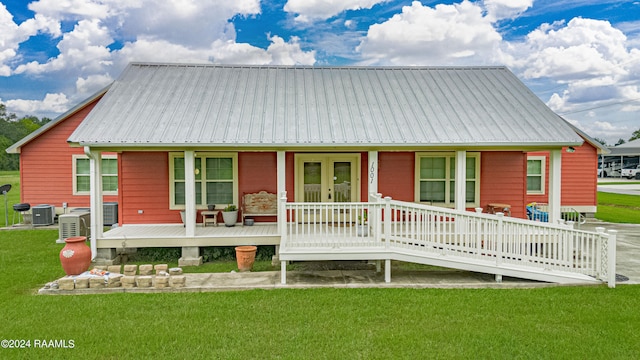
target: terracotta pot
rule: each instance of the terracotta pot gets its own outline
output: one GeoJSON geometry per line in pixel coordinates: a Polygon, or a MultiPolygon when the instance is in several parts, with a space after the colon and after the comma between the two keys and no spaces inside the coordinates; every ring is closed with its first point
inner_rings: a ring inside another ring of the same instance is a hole
{"type": "Polygon", "coordinates": [[[86,245],[86,236],[77,236],[64,239],[66,244],[60,252],[60,259],[63,269],[67,275],[78,275],[84,272],[89,268],[91,261],[91,251],[90,247],[86,245]]]}
{"type": "Polygon", "coordinates": [[[257,248],[256,246],[239,246],[235,248],[236,252],[237,265],[240,272],[250,271],[254,263],[256,254],[257,248]]]}

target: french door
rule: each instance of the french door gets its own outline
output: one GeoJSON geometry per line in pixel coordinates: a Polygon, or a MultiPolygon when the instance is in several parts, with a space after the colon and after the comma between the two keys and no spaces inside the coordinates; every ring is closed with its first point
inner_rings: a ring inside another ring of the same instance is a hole
{"type": "MultiPolygon", "coordinates": [[[[318,203],[339,203],[359,201],[359,180],[360,154],[296,154],[296,189],[295,198],[297,202],[318,203]]],[[[312,216],[316,221],[325,222],[329,211],[333,212],[331,217],[343,217],[346,210],[329,210],[326,207],[324,211],[312,209],[305,211],[304,218],[308,219],[312,216]]]]}
{"type": "Polygon", "coordinates": [[[358,173],[360,154],[296,154],[296,195],[295,197],[297,202],[353,202],[359,200],[359,184],[358,173]]]}

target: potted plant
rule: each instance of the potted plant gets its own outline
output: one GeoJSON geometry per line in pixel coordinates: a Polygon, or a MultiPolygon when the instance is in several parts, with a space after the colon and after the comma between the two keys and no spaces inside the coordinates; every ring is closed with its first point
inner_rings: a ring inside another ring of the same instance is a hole
{"type": "Polygon", "coordinates": [[[368,236],[368,215],[366,210],[364,211],[363,211],[361,215],[358,216],[358,221],[357,236],[368,236]]]}
{"type": "Polygon", "coordinates": [[[226,227],[234,227],[237,221],[238,213],[237,207],[234,205],[229,204],[228,206],[224,208],[222,214],[224,222],[226,227]]]}

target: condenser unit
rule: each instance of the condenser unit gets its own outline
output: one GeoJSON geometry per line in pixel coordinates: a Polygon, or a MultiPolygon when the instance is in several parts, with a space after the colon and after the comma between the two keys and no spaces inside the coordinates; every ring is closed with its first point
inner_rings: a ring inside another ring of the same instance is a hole
{"type": "Polygon", "coordinates": [[[85,236],[89,237],[90,233],[90,212],[72,212],[72,213],[60,215],[58,218],[59,228],[59,240],[62,241],[67,238],[77,236],[85,236]]]}
{"type": "Polygon", "coordinates": [[[103,205],[103,222],[105,226],[110,226],[118,222],[118,203],[116,202],[105,202],[103,205]]]}
{"type": "Polygon", "coordinates": [[[55,218],[55,206],[51,205],[38,205],[33,207],[32,208],[32,222],[34,226],[38,226],[53,225],[55,218]]]}

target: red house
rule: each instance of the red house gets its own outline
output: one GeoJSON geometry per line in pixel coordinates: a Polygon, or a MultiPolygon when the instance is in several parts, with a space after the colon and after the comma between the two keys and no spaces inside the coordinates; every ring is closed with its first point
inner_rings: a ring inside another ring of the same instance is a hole
{"type": "MultiPolygon", "coordinates": [[[[532,201],[548,202],[550,219],[555,222],[566,199],[586,212],[595,209],[597,148],[553,112],[505,67],[426,68],[422,67],[291,67],[132,63],[112,85],[7,150],[21,154],[22,202],[91,207],[93,251],[100,257],[111,258],[121,247],[182,246],[184,263],[197,262],[199,247],[237,244],[282,245],[284,225],[319,214],[322,210],[284,210],[288,203],[367,203],[373,193],[408,203],[463,211],[509,205],[512,218],[526,218],[525,204],[532,201]],[[287,198],[278,208],[278,217],[256,217],[257,227],[214,228],[202,226],[201,212],[214,203],[219,210],[229,204],[240,205],[243,194],[263,191],[287,198]],[[118,228],[104,232],[102,217],[103,202],[118,202],[118,228]],[[545,159],[539,163],[545,174],[528,174],[528,161],[545,159]],[[535,195],[528,186],[537,175],[544,188],[535,195]],[[568,181],[580,181],[580,193],[568,181]]],[[[349,210],[331,210],[343,221],[349,210]]],[[[330,223],[325,217],[317,222],[330,223]]]]}

